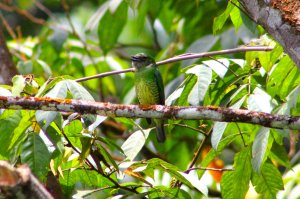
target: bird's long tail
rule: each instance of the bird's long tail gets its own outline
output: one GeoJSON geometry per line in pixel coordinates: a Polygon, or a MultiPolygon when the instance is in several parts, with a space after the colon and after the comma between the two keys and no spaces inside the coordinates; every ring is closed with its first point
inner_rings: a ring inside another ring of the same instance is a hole
{"type": "Polygon", "coordinates": [[[164,120],[155,120],[156,126],[157,138],[158,142],[162,143],[165,142],[166,138],[164,126],[164,120]]]}

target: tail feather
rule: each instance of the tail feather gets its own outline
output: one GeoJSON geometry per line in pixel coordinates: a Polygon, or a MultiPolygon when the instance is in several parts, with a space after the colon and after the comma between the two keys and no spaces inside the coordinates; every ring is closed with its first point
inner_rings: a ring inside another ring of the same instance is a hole
{"type": "Polygon", "coordinates": [[[165,142],[166,138],[164,127],[164,121],[162,120],[155,120],[156,125],[157,137],[157,141],[161,143],[165,142]]]}

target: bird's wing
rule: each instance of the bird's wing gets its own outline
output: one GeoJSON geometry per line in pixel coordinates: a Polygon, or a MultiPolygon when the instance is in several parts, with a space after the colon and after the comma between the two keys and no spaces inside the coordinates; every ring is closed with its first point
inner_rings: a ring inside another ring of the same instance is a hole
{"type": "Polygon", "coordinates": [[[159,103],[160,105],[164,105],[165,103],[165,99],[164,88],[163,84],[162,77],[158,69],[156,69],[154,74],[155,76],[156,81],[155,81],[157,84],[159,95],[159,103]]]}

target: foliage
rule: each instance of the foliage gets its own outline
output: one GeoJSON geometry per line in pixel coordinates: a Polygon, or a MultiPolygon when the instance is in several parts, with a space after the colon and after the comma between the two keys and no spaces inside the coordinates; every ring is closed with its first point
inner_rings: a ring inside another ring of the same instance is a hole
{"type": "MultiPolygon", "coordinates": [[[[272,52],[248,52],[244,54],[222,55],[201,59],[188,60],[160,66],[165,86],[166,105],[208,105],[240,108],[277,114],[298,115],[299,111],[300,74],[298,70],[288,56],[283,53],[282,47],[266,35],[237,8],[239,2],[211,1],[112,0],[110,1],[89,1],[76,5],[77,1],[58,2],[44,1],[50,10],[60,6],[71,6],[71,10],[56,10],[37,34],[9,41],[9,46],[13,53],[20,75],[13,78],[13,86],[0,86],[0,95],[50,97],[129,104],[137,103],[134,91],[134,75],[130,73],[86,81],[81,84],[74,81],[78,78],[108,71],[124,69],[130,67],[130,56],[139,52],[144,52],[153,56],[158,61],[186,52],[201,52],[231,48],[240,45],[259,45],[275,47],[272,52]]],[[[283,189],[282,175],[288,176],[281,167],[290,168],[300,166],[296,163],[290,164],[285,142],[293,132],[245,124],[204,121],[169,120],[167,126],[167,140],[163,145],[156,142],[154,130],[143,119],[109,118],[99,116],[24,110],[1,110],[0,121],[0,157],[16,164],[23,163],[28,164],[36,176],[45,183],[48,172],[52,172],[57,178],[65,197],[105,197],[114,196],[123,197],[131,195],[152,198],[164,197],[177,198],[198,198],[215,194],[224,198],[244,198],[251,183],[257,192],[264,198],[275,198],[278,191],[283,189]],[[233,168],[233,171],[225,171],[220,182],[221,172],[205,172],[202,167],[225,168],[233,168]],[[195,170],[188,170],[191,160],[195,161],[195,170]],[[200,151],[199,157],[195,158],[195,151],[200,151]]],[[[23,9],[35,8],[35,4],[20,0],[15,5],[23,9]]],[[[293,186],[292,180],[286,180],[290,190],[293,186]]],[[[289,194],[281,192],[279,196],[289,194]]]]}

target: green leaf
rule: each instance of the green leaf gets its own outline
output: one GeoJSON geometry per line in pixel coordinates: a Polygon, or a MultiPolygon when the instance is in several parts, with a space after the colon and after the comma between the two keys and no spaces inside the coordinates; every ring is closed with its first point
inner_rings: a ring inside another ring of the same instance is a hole
{"type": "Polygon", "coordinates": [[[21,74],[25,75],[27,74],[31,74],[33,71],[33,62],[30,60],[26,60],[28,61],[19,61],[17,64],[17,68],[20,73],[21,74]]]}
{"type": "MultiPolygon", "coordinates": [[[[197,82],[197,77],[193,75],[189,75],[186,79],[185,83],[186,83],[181,93],[180,94],[180,95],[176,102],[176,105],[181,106],[188,105],[188,101],[187,101],[190,94],[192,90],[197,82]]],[[[176,90],[179,91],[179,90],[180,89],[176,90]]]]}
{"type": "Polygon", "coordinates": [[[207,188],[203,185],[199,184],[199,180],[194,177],[195,176],[190,176],[186,174],[182,174],[177,167],[160,159],[156,158],[154,158],[146,162],[148,163],[147,168],[148,169],[154,170],[157,169],[163,171],[161,172],[166,172],[170,174],[170,175],[189,187],[198,189],[199,191],[205,195],[207,195],[207,188]]]}
{"type": "Polygon", "coordinates": [[[271,159],[276,161],[277,163],[286,167],[290,169],[291,169],[291,164],[290,166],[288,154],[284,146],[277,144],[277,142],[273,142],[272,147],[270,153],[270,157],[271,159]]]}
{"type": "Polygon", "coordinates": [[[203,64],[207,65],[209,67],[213,70],[214,70],[215,73],[218,74],[219,77],[223,79],[225,75],[228,70],[230,62],[229,63],[229,59],[219,59],[217,60],[213,60],[203,61],[203,64]]]}
{"type": "Polygon", "coordinates": [[[108,9],[102,17],[99,22],[98,27],[98,35],[100,43],[100,46],[104,53],[105,54],[106,54],[114,47],[123,28],[126,22],[127,18],[128,7],[126,3],[122,0],[121,2],[115,10],[111,11],[111,9],[108,9]]]}
{"type": "MultiPolygon", "coordinates": [[[[216,150],[217,150],[219,143],[223,135],[228,123],[226,122],[215,122],[214,125],[212,134],[211,139],[212,147],[216,150]]],[[[230,107],[236,109],[240,108],[245,100],[245,97],[243,97],[237,102],[233,105],[230,107]]]]}
{"type": "Polygon", "coordinates": [[[280,190],[284,190],[283,183],[281,174],[278,170],[273,164],[267,162],[262,166],[260,175],[256,173],[255,172],[252,179],[252,183],[257,193],[259,193],[263,196],[261,197],[267,199],[271,198],[270,199],[276,198],[276,193],[280,190]]]}
{"type": "MultiPolygon", "coordinates": [[[[80,181],[80,187],[83,189],[100,188],[108,186],[113,186],[112,182],[98,174],[97,172],[93,170],[81,169],[77,169],[73,171],[68,170],[64,171],[63,176],[65,177],[60,177],[59,180],[65,197],[68,198],[72,198],[71,195],[72,194],[75,187],[80,181]]],[[[110,189],[108,190],[102,190],[102,192],[108,194],[112,190],[110,189]]]]}
{"type": "Polygon", "coordinates": [[[99,150],[100,154],[104,157],[105,161],[109,163],[110,162],[118,172],[119,169],[117,164],[111,156],[104,147],[103,147],[99,144],[98,143],[97,147],[99,150]]]}
{"type": "Polygon", "coordinates": [[[240,27],[243,23],[242,17],[241,17],[240,13],[240,9],[238,7],[234,6],[234,7],[230,13],[230,17],[233,24],[235,28],[236,32],[238,31],[240,27]]]}
{"type": "Polygon", "coordinates": [[[149,128],[151,129],[146,129],[142,131],[140,130],[137,131],[130,135],[130,137],[125,141],[121,147],[124,152],[125,156],[126,154],[126,159],[130,161],[133,161],[144,145],[148,137],[150,132],[153,129],[149,128]]]}
{"type": "Polygon", "coordinates": [[[60,130],[54,125],[50,125],[52,126],[49,126],[45,132],[45,133],[49,139],[56,148],[61,154],[64,154],[64,143],[63,143],[60,130]]]}
{"type": "Polygon", "coordinates": [[[67,82],[65,81],[61,81],[54,85],[54,86],[44,97],[56,98],[60,98],[62,99],[66,98],[67,94],[67,82]]]}
{"type": "Polygon", "coordinates": [[[74,99],[83,100],[91,101],[95,101],[91,94],[82,86],[80,84],[73,80],[67,80],[63,81],[65,82],[74,99]]]}
{"type": "Polygon", "coordinates": [[[202,105],[204,100],[205,95],[212,80],[212,70],[209,68],[203,65],[197,65],[191,68],[186,71],[186,74],[193,74],[197,76],[197,81],[194,86],[188,97],[189,104],[196,106],[198,105],[202,105]]]}
{"type": "Polygon", "coordinates": [[[25,77],[24,77],[21,75],[17,75],[13,77],[12,80],[13,85],[12,90],[12,95],[16,97],[20,97],[26,85],[26,82],[25,77]]]}
{"type": "Polygon", "coordinates": [[[300,86],[298,86],[292,90],[286,98],[286,102],[282,103],[278,109],[276,111],[277,114],[284,115],[290,115],[293,108],[296,108],[298,97],[299,99],[300,90],[300,86]]]}
{"type": "Polygon", "coordinates": [[[261,127],[257,134],[253,143],[252,150],[252,164],[254,171],[259,172],[260,172],[261,165],[262,165],[265,159],[265,155],[267,150],[268,142],[270,133],[270,129],[265,127],[261,127]]]}
{"type": "Polygon", "coordinates": [[[232,3],[228,2],[226,10],[220,15],[214,19],[213,26],[213,34],[217,34],[218,31],[221,30],[229,16],[230,16],[231,11],[234,9],[234,5],[232,3]]]}
{"type": "Polygon", "coordinates": [[[251,176],[252,171],[250,162],[251,156],[250,152],[251,148],[247,147],[240,152],[235,155],[234,162],[234,171],[225,171],[222,176],[221,183],[221,188],[222,198],[227,199],[244,199],[247,192],[249,188],[249,184],[251,176]]]}
{"type": "Polygon", "coordinates": [[[8,150],[11,150],[17,146],[22,143],[23,140],[26,136],[25,132],[26,132],[31,125],[33,125],[32,121],[33,119],[33,112],[23,111],[21,111],[22,116],[21,114],[22,119],[21,120],[13,131],[13,132],[10,133],[11,139],[5,139],[6,143],[9,143],[8,150]]]}
{"type": "Polygon", "coordinates": [[[218,147],[218,145],[221,139],[226,128],[228,123],[226,122],[215,122],[214,125],[212,134],[211,139],[212,147],[216,150],[218,147]]]}
{"type": "Polygon", "coordinates": [[[208,195],[208,189],[204,183],[199,180],[197,176],[196,176],[191,173],[188,174],[181,172],[181,175],[187,179],[193,186],[207,197],[208,195]]]}
{"type": "Polygon", "coordinates": [[[81,132],[83,128],[82,127],[82,123],[78,120],[74,120],[64,127],[64,132],[65,134],[68,138],[72,145],[76,147],[81,148],[80,139],[78,138],[83,137],[83,136],[81,132]]]}
{"type": "MultiPolygon", "coordinates": [[[[190,194],[186,191],[182,189],[176,188],[171,188],[164,186],[155,186],[157,187],[150,188],[148,192],[142,193],[144,194],[140,196],[147,196],[150,198],[168,198],[185,199],[191,199],[191,198],[190,194]]],[[[144,197],[140,197],[138,198],[142,198],[144,197]]]]}
{"type": "MultiPolygon", "coordinates": [[[[9,150],[14,146],[11,144],[15,143],[14,138],[15,137],[14,132],[18,127],[22,119],[22,116],[21,111],[7,110],[5,110],[0,116],[0,158],[4,160],[8,160],[9,158],[9,150]]],[[[22,128],[26,128],[26,125],[23,123],[24,126],[22,128]]],[[[19,133],[17,134],[21,133],[22,129],[20,129],[19,133]]]]}
{"type": "Polygon", "coordinates": [[[271,113],[271,112],[275,106],[274,101],[272,101],[272,99],[270,95],[261,89],[257,87],[256,87],[253,92],[254,93],[250,95],[247,102],[248,108],[249,110],[258,111],[269,113],[271,113]]]}
{"type": "Polygon", "coordinates": [[[27,140],[23,143],[21,156],[21,160],[23,164],[27,164],[35,175],[39,178],[45,180],[46,175],[47,176],[49,164],[50,162],[50,154],[47,148],[47,147],[43,141],[40,136],[35,133],[30,133],[28,136],[27,140]]]}

